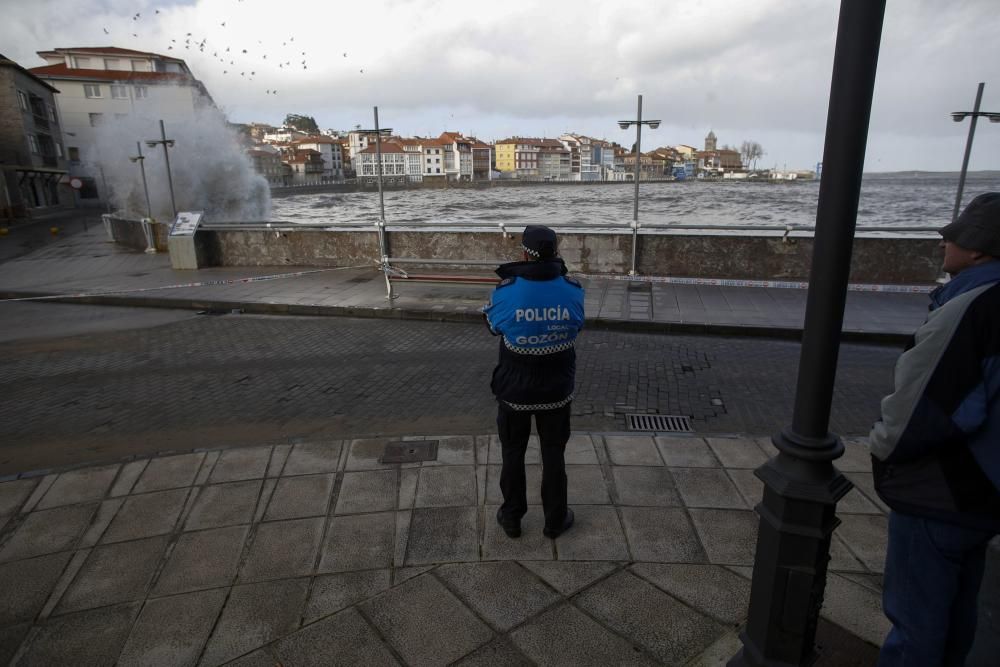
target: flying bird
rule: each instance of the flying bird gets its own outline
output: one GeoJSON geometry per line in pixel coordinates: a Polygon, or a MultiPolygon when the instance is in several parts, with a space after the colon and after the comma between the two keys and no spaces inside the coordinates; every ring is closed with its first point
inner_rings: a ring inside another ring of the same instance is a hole
{"type": "Polygon", "coordinates": [[[251,73],[251,76],[255,75],[255,73],[253,70],[251,73]]]}
{"type": "Polygon", "coordinates": [[[347,58],[345,57],[347,57],[347,53],[345,53],[347,52],[343,53],[343,57],[347,58]]]}
{"type": "Polygon", "coordinates": [[[223,27],[225,27],[226,26],[226,22],[222,22],[221,25],[223,27]]]}
{"type": "Polygon", "coordinates": [[[104,34],[109,34],[109,32],[107,28],[103,28],[104,34]]]}
{"type": "Polygon", "coordinates": [[[362,73],[363,75],[364,71],[362,68],[360,71],[361,75],[362,73]]]}
{"type": "Polygon", "coordinates": [[[244,49],[243,48],[242,53],[246,54],[248,52],[246,51],[248,50],[244,49]]]}

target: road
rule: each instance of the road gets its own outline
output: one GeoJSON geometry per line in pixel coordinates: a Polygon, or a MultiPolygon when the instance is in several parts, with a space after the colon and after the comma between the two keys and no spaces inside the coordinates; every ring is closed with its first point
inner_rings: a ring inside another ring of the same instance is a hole
{"type": "MultiPolygon", "coordinates": [[[[492,432],[496,407],[487,385],[497,354],[497,342],[484,327],[466,324],[338,318],[195,314],[183,311],[30,303],[0,303],[0,474],[174,450],[254,444],[294,438],[339,439],[367,435],[423,435],[492,432]]],[[[771,434],[790,423],[799,347],[795,342],[758,339],[641,334],[587,330],[579,340],[574,429],[622,432],[627,411],[691,416],[695,432],[771,434]]],[[[877,413],[880,398],[889,389],[897,348],[872,345],[845,345],[841,351],[831,428],[842,435],[865,435],[877,413]]]]}

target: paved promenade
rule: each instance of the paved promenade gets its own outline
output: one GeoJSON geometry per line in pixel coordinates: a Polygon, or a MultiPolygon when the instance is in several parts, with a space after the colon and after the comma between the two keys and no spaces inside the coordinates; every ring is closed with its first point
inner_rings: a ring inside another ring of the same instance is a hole
{"type": "MultiPolygon", "coordinates": [[[[251,312],[460,320],[479,319],[479,309],[489,296],[489,285],[397,284],[398,299],[388,302],[382,275],[374,266],[317,272],[275,280],[219,284],[215,283],[278,274],[314,270],[307,267],[230,267],[185,271],[172,270],[167,254],[147,255],[110,243],[101,225],[54,242],[30,254],[0,264],[0,297],[95,294],[78,302],[118,305],[135,305],[251,312]],[[192,283],[213,283],[195,287],[166,287],[192,283]]],[[[644,331],[797,337],[802,327],[807,292],[803,289],[638,283],[602,278],[585,279],[587,319],[594,325],[644,331]]],[[[926,317],[926,295],[906,293],[849,292],[844,323],[845,340],[900,341],[911,333],[926,317]]]]}
{"type": "MultiPolygon", "coordinates": [[[[752,435],[659,437],[602,431],[576,433],[567,450],[570,501],[578,523],[556,541],[542,537],[541,506],[531,504],[521,539],[509,540],[495,522],[500,456],[495,435],[445,436],[419,425],[409,435],[346,440],[327,434],[222,450],[210,437],[194,438],[179,451],[97,465],[0,476],[0,664],[31,665],[506,665],[723,665],[740,647],[737,635],[746,615],[761,485],[752,471],[775,452],[766,437],[752,435]],[[381,464],[386,444],[399,440],[438,442],[437,459],[420,463],[381,464]]],[[[166,255],[146,255],[112,245],[100,227],[48,243],[40,249],[0,264],[0,292],[4,297],[91,294],[84,302],[227,311],[476,321],[489,287],[404,284],[390,307],[380,274],[371,267],[319,272],[285,279],[222,284],[226,281],[302,270],[294,267],[230,268],[174,272],[166,255]]],[[[841,502],[818,638],[821,665],[871,665],[888,628],[880,604],[887,510],[874,493],[864,443],[849,439],[838,465],[857,487],[841,502]]],[[[796,336],[802,325],[805,290],[655,284],[638,286],[610,279],[590,279],[586,304],[593,324],[647,331],[796,336]]],[[[903,340],[926,316],[924,294],[849,293],[844,332],[857,340],[903,340]]],[[[982,634],[970,665],[989,665],[998,640],[995,626],[982,634]]],[[[528,455],[529,489],[540,486],[539,453],[535,444],[528,455]]],[[[986,583],[996,590],[999,573],[986,583]]]]}
{"type": "MultiPolygon", "coordinates": [[[[528,449],[529,488],[535,489],[521,539],[509,540],[495,521],[500,457],[497,440],[490,436],[426,436],[439,442],[436,461],[381,465],[386,439],[310,442],[170,455],[0,482],[0,662],[21,665],[394,665],[609,665],[614,664],[719,665],[739,648],[737,633],[746,613],[761,486],[751,471],[774,452],[767,440],[744,438],[654,437],[608,434],[575,434],[567,449],[569,496],[577,524],[556,541],[542,537],[537,444],[528,449]]],[[[866,452],[861,444],[850,441],[840,466],[857,486],[839,505],[841,524],[835,535],[820,634],[824,665],[869,664],[888,627],[880,611],[880,583],[886,526],[885,511],[873,493],[866,452]]]]}

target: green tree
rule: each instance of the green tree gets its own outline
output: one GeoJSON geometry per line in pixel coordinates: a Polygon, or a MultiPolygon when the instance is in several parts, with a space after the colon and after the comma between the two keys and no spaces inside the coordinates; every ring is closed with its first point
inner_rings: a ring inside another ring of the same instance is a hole
{"type": "Polygon", "coordinates": [[[319,134],[320,131],[314,117],[296,114],[289,114],[285,116],[284,125],[295,129],[313,134],[319,134]]]}

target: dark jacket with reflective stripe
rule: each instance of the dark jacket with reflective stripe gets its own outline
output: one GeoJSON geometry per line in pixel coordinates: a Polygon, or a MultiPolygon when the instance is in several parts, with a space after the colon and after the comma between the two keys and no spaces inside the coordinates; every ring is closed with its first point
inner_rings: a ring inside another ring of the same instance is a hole
{"type": "Polygon", "coordinates": [[[562,259],[508,263],[499,267],[496,272],[503,280],[494,291],[483,311],[492,334],[501,336],[499,361],[493,373],[491,388],[495,396],[510,407],[525,409],[551,409],[571,400],[575,381],[575,340],[584,323],[584,292],[580,284],[566,275],[567,271],[562,259]]]}
{"type": "Polygon", "coordinates": [[[1000,281],[1000,260],[961,271],[944,289],[944,296],[934,295],[934,308],[896,364],[893,392],[882,401],[882,420],[876,423],[869,437],[876,491],[892,509],[911,515],[924,516],[964,526],[1000,532],[1000,281]]]}

